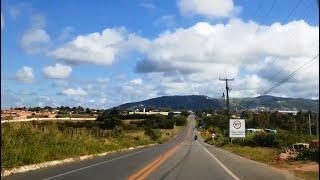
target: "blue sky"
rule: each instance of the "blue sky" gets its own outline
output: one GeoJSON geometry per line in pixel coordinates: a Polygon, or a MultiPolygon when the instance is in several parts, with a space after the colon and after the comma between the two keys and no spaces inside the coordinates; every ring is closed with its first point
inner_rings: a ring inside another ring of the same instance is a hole
{"type": "MultiPolygon", "coordinates": [[[[223,84],[217,80],[221,76],[233,76],[235,80],[232,84],[231,97],[247,97],[259,95],[289,74],[318,53],[319,43],[318,9],[315,0],[205,0],[201,1],[189,0],[130,0],[107,1],[103,0],[85,1],[28,1],[2,0],[1,5],[1,100],[2,108],[22,106],[59,106],[63,105],[102,108],[109,108],[126,102],[142,100],[163,95],[201,94],[219,98],[224,90],[223,84]]],[[[318,56],[315,61],[300,71],[291,80],[274,90],[269,94],[286,97],[298,97],[318,99],[319,81],[318,56]]]]}

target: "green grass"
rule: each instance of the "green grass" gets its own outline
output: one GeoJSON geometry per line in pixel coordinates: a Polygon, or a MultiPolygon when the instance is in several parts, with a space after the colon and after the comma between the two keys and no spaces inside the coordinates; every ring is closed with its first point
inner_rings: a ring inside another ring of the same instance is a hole
{"type": "MultiPolygon", "coordinates": [[[[268,164],[273,166],[277,168],[286,169],[293,169],[301,165],[310,163],[310,161],[281,161],[277,160],[278,154],[278,150],[276,149],[270,148],[254,147],[242,146],[229,144],[222,147],[224,148],[224,149],[234,153],[252,160],[268,164]]],[[[306,179],[319,179],[319,172],[303,171],[294,170],[294,175],[301,178],[306,179]]]]}
{"type": "Polygon", "coordinates": [[[223,148],[229,151],[239,155],[247,158],[253,160],[269,164],[273,164],[277,163],[277,150],[276,150],[272,148],[258,147],[254,147],[242,146],[229,144],[224,146],[223,147],[223,148]]]}
{"type": "MultiPolygon", "coordinates": [[[[25,122],[21,123],[10,123],[2,124],[1,129],[1,169],[6,169],[26,165],[67,158],[71,157],[75,157],[83,155],[100,153],[129,147],[149,144],[154,143],[158,143],[158,141],[153,141],[146,135],[145,135],[143,130],[128,130],[124,131],[119,135],[113,135],[112,130],[103,130],[96,127],[94,129],[90,128],[77,128],[69,127],[62,131],[55,122],[38,124],[33,122],[25,122]]],[[[175,128],[174,130],[167,130],[172,131],[170,137],[161,137],[159,141],[163,142],[174,136],[177,132],[175,128]]]]}

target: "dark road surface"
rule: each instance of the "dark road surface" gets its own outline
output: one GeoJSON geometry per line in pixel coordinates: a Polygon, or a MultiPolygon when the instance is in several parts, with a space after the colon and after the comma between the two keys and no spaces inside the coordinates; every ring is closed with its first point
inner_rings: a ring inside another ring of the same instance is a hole
{"type": "Polygon", "coordinates": [[[41,169],[24,173],[16,174],[6,177],[0,178],[5,180],[22,179],[32,180],[41,179],[72,179],[83,180],[88,179],[92,180],[99,179],[129,179],[156,179],[179,179],[183,180],[200,179],[268,179],[294,179],[292,175],[280,171],[264,164],[249,160],[215,147],[205,144],[200,136],[196,142],[193,135],[199,132],[192,130],[195,122],[193,116],[189,116],[189,125],[174,139],[165,144],[119,153],[82,161],[51,167],[41,169]]]}

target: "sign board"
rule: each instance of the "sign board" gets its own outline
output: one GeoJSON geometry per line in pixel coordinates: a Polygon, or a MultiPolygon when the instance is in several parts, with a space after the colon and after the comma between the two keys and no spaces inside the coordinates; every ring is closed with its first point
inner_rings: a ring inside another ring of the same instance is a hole
{"type": "Polygon", "coordinates": [[[212,138],[216,138],[214,137],[216,136],[213,132],[212,137],[212,138]]]}
{"type": "Polygon", "coordinates": [[[245,120],[243,119],[230,119],[229,122],[229,137],[245,137],[245,120]]]}

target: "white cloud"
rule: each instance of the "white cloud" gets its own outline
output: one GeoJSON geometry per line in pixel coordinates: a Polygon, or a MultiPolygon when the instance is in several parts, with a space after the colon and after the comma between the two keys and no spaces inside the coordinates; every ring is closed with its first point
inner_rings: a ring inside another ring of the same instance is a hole
{"type": "Polygon", "coordinates": [[[156,92],[153,85],[149,84],[143,85],[142,84],[138,86],[134,85],[130,85],[126,84],[128,85],[123,85],[118,89],[116,89],[116,91],[121,93],[121,97],[120,101],[124,102],[128,102],[144,100],[150,98],[156,97],[156,92]]]}
{"type": "Polygon", "coordinates": [[[146,53],[146,59],[138,64],[137,69],[140,72],[164,72],[177,71],[183,74],[197,73],[199,74],[203,73],[221,75],[225,70],[229,75],[231,71],[235,77],[238,72],[239,66],[246,64],[264,64],[263,59],[269,57],[281,57],[289,61],[291,57],[309,57],[318,51],[319,28],[310,26],[303,21],[296,21],[283,25],[276,23],[270,26],[265,26],[257,33],[259,25],[252,22],[246,23],[240,20],[235,19],[225,25],[221,24],[211,25],[204,22],[198,23],[190,28],[182,29],[178,29],[173,32],[167,32],[160,35],[151,41],[149,49],[146,53]]]}
{"type": "Polygon", "coordinates": [[[30,27],[27,31],[26,30],[22,36],[20,43],[22,48],[26,53],[30,54],[34,54],[43,52],[46,50],[47,46],[51,39],[50,37],[44,29],[46,25],[46,21],[44,16],[38,15],[33,15],[31,18],[31,29],[30,27]]]}
{"type": "Polygon", "coordinates": [[[80,88],[75,89],[73,88],[69,88],[62,91],[63,96],[64,95],[71,96],[86,96],[87,94],[87,92],[80,88]]]}
{"type": "MultiPolygon", "coordinates": [[[[73,62],[82,62],[106,65],[110,65],[118,58],[131,51],[139,52],[144,56],[142,61],[137,63],[137,73],[147,73],[147,79],[143,85],[140,78],[119,85],[118,91],[125,95],[123,99],[137,100],[141,98],[152,97],[159,95],[190,94],[203,94],[215,97],[225,91],[223,82],[218,81],[219,77],[234,77],[235,81],[231,83],[233,97],[254,96],[271,86],[273,81],[279,80],[285,75],[291,72],[301,64],[318,52],[319,30],[318,26],[312,26],[303,21],[293,21],[287,24],[274,23],[268,26],[263,26],[251,21],[247,22],[237,19],[232,19],[224,24],[210,24],[206,22],[200,22],[188,28],[181,28],[163,32],[153,39],[148,39],[127,32],[122,28],[106,29],[101,33],[95,33],[81,36],[50,53],[55,57],[73,62]],[[267,72],[272,74],[266,74],[262,70],[268,61],[273,61],[272,65],[267,72]],[[276,73],[277,70],[281,70],[282,74],[276,73]],[[274,74],[279,75],[279,77],[271,75],[274,74]]],[[[281,93],[293,96],[300,96],[305,93],[310,97],[317,97],[317,94],[310,92],[309,88],[318,85],[304,83],[306,79],[311,78],[310,74],[318,79],[318,69],[314,68],[308,73],[298,73],[291,81],[298,85],[294,87],[289,83],[284,85],[281,93]],[[297,87],[301,88],[300,92],[296,91],[297,87]],[[291,88],[289,91],[284,88],[291,88]]],[[[113,98],[107,102],[114,103],[113,98]]],[[[274,91],[278,95],[280,91],[274,91]]]]}
{"type": "Polygon", "coordinates": [[[143,51],[147,46],[148,41],[134,34],[128,34],[124,28],[116,28],[112,29],[106,28],[101,34],[97,32],[86,35],[81,35],[77,37],[72,41],[53,51],[48,54],[57,58],[76,63],[89,63],[105,65],[111,65],[115,60],[118,57],[123,53],[125,53],[129,50],[135,49],[136,50],[143,51]]]}
{"type": "Polygon", "coordinates": [[[235,10],[235,6],[234,5],[233,0],[178,0],[178,6],[181,14],[185,16],[188,15],[192,14],[201,15],[211,18],[216,17],[229,17],[233,14],[235,10]]]}
{"type": "Polygon", "coordinates": [[[69,66],[57,63],[55,66],[48,66],[43,68],[43,73],[44,73],[46,77],[56,79],[63,79],[68,78],[72,71],[72,68],[69,66]]]}
{"type": "Polygon", "coordinates": [[[150,9],[151,10],[156,8],[157,7],[153,4],[149,2],[144,2],[139,4],[141,5],[139,6],[146,8],[146,9],[150,9]]]}
{"type": "Polygon", "coordinates": [[[16,76],[17,80],[24,83],[29,83],[33,82],[34,78],[33,71],[31,67],[25,66],[23,68],[17,71],[16,76]]]}
{"type": "Polygon", "coordinates": [[[63,29],[61,33],[58,38],[59,41],[63,41],[70,37],[72,34],[74,30],[72,27],[67,27],[63,28],[63,29]]]}
{"type": "Polygon", "coordinates": [[[21,12],[27,13],[25,12],[30,11],[28,12],[32,11],[32,4],[28,2],[22,2],[12,6],[11,4],[8,8],[8,12],[11,17],[15,19],[16,18],[21,14],[21,12]]]}
{"type": "Polygon", "coordinates": [[[131,83],[135,85],[142,85],[142,79],[138,78],[138,79],[131,80],[131,83]]]}
{"type": "Polygon", "coordinates": [[[50,41],[50,37],[46,32],[45,30],[41,29],[28,29],[23,35],[21,41],[21,46],[26,53],[33,54],[38,53],[43,51],[43,46],[50,41]]]}
{"type": "Polygon", "coordinates": [[[155,26],[159,26],[163,25],[167,27],[171,27],[175,26],[175,20],[174,16],[170,15],[164,15],[166,16],[162,16],[158,19],[153,22],[153,23],[155,26]]]}
{"type": "Polygon", "coordinates": [[[107,78],[103,78],[99,77],[99,79],[98,77],[96,81],[99,83],[103,83],[104,84],[108,82],[110,80],[107,78]]]}
{"type": "Polygon", "coordinates": [[[104,97],[104,98],[99,99],[99,103],[102,104],[108,103],[107,102],[107,98],[104,97]]]}
{"type": "Polygon", "coordinates": [[[31,22],[32,28],[44,28],[46,25],[46,19],[43,15],[37,14],[33,15],[31,17],[31,22]]]}
{"type": "MultiPolygon", "coordinates": [[[[287,24],[283,24],[275,23],[269,26],[261,26],[253,22],[244,22],[238,19],[232,19],[226,24],[218,24],[212,25],[205,22],[201,22],[189,28],[182,28],[160,34],[157,38],[150,40],[149,47],[145,54],[145,59],[137,63],[137,72],[152,74],[160,73],[159,77],[149,77],[159,84],[164,94],[187,93],[194,93],[183,88],[192,86],[194,92],[216,95],[214,90],[208,86],[208,82],[217,81],[219,77],[235,77],[235,87],[232,93],[236,96],[254,96],[272,86],[272,83],[279,80],[293,71],[302,64],[310,59],[318,52],[319,46],[319,28],[310,25],[302,20],[298,21],[293,21],[287,24]],[[271,61],[272,62],[269,68],[265,71],[266,64],[271,61]]],[[[303,86],[308,90],[312,85],[304,83],[306,79],[313,79],[315,83],[319,78],[319,69],[315,67],[308,67],[313,70],[300,70],[291,81],[303,86]]],[[[283,95],[290,91],[283,90],[283,95]]],[[[215,83],[211,86],[222,86],[215,83]]],[[[315,95],[302,90],[308,94],[315,95]]],[[[288,86],[284,85],[284,87],[293,88],[288,86]]]]}

